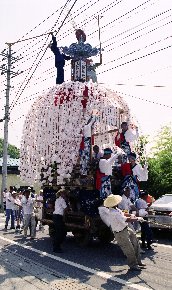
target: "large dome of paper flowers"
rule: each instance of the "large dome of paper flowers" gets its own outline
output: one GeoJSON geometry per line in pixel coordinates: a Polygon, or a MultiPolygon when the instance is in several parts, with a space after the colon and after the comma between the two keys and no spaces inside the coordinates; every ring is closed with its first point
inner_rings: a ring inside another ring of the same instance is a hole
{"type": "Polygon", "coordinates": [[[94,144],[98,144],[99,147],[103,149],[107,146],[113,147],[114,143],[114,135],[108,132],[116,128],[119,128],[122,121],[126,121],[132,123],[132,117],[128,106],[122,97],[96,83],[89,82],[85,83],[76,81],[72,81],[67,83],[65,82],[52,88],[49,92],[39,97],[32,106],[27,116],[24,124],[20,155],[20,173],[23,180],[30,184],[37,182],[43,185],[45,184],[52,185],[54,184],[59,185],[65,184],[66,180],[70,180],[72,172],[80,157],[79,153],[83,135],[84,126],[88,124],[94,117],[94,125],[92,134],[94,137],[94,144]]]}

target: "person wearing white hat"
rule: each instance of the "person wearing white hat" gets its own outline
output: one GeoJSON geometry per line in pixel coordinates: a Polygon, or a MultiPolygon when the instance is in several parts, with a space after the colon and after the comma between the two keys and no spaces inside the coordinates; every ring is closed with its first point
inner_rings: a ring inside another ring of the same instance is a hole
{"type": "Polygon", "coordinates": [[[130,228],[128,227],[128,223],[126,222],[134,222],[138,220],[138,218],[137,217],[125,216],[123,212],[119,209],[118,210],[117,205],[121,202],[122,198],[121,196],[117,195],[110,194],[104,201],[104,207],[99,207],[99,213],[101,218],[106,225],[111,228],[111,229],[118,244],[125,255],[126,255],[128,263],[130,270],[136,271],[140,271],[142,269],[139,267],[143,267],[146,265],[141,262],[140,247],[139,242],[134,231],[130,228]]]}

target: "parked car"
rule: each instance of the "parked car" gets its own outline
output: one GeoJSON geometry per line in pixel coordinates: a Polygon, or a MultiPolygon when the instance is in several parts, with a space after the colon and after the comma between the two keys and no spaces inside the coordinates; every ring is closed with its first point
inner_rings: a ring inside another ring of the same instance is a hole
{"type": "Polygon", "coordinates": [[[162,229],[172,229],[172,217],[170,214],[172,211],[172,194],[166,194],[161,197],[154,202],[152,204],[149,209],[150,209],[151,214],[149,214],[148,219],[149,222],[151,227],[153,228],[162,229]]]}

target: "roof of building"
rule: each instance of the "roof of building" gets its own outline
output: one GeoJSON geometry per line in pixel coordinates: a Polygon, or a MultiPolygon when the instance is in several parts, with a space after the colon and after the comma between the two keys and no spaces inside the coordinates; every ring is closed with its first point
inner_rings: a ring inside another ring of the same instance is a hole
{"type": "MultiPolygon", "coordinates": [[[[7,160],[7,166],[10,166],[8,167],[13,166],[17,166],[18,168],[19,164],[19,159],[10,158],[8,155],[7,160]]],[[[3,159],[1,156],[0,161],[0,166],[1,168],[3,163],[3,159]]]]}

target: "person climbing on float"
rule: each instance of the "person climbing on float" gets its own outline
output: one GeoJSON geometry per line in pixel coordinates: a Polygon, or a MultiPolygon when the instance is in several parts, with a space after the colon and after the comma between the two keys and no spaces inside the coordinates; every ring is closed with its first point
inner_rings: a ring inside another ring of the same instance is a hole
{"type": "Polygon", "coordinates": [[[121,190],[127,186],[130,188],[130,198],[134,203],[139,197],[140,191],[139,186],[139,182],[142,181],[147,181],[148,179],[148,173],[147,164],[143,165],[145,166],[143,167],[138,163],[136,163],[137,157],[135,152],[131,152],[128,157],[129,159],[130,164],[126,163],[129,165],[125,173],[123,181],[121,186],[121,190]]]}
{"type": "Polygon", "coordinates": [[[91,159],[91,145],[92,129],[93,125],[96,121],[96,117],[95,116],[91,116],[91,117],[88,121],[86,125],[84,126],[83,131],[83,136],[82,141],[80,147],[80,171],[81,175],[87,175],[88,173],[90,163],[91,159]]]}
{"type": "Polygon", "coordinates": [[[64,72],[65,60],[70,60],[71,58],[71,57],[64,54],[60,52],[60,50],[58,46],[57,45],[56,37],[52,34],[54,33],[50,33],[52,36],[52,43],[50,45],[51,51],[54,53],[55,57],[55,66],[57,69],[57,73],[56,84],[62,84],[64,81],[64,72]]]}
{"type": "Polygon", "coordinates": [[[121,127],[122,132],[118,132],[115,138],[115,145],[119,147],[123,150],[125,154],[122,155],[122,159],[123,163],[127,162],[127,158],[131,152],[131,143],[137,140],[139,136],[138,129],[138,127],[135,127],[135,131],[128,128],[128,123],[126,122],[122,122],[121,127]]]}
{"type": "Polygon", "coordinates": [[[104,150],[104,154],[102,158],[100,159],[99,164],[99,172],[97,172],[96,188],[100,190],[100,198],[103,199],[104,199],[112,193],[111,188],[111,183],[110,176],[112,176],[112,167],[116,159],[117,159],[118,153],[114,154],[111,149],[112,148],[107,148],[105,149],[104,150]]]}

